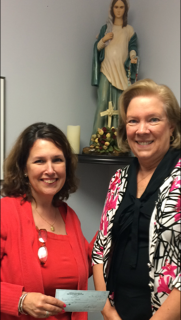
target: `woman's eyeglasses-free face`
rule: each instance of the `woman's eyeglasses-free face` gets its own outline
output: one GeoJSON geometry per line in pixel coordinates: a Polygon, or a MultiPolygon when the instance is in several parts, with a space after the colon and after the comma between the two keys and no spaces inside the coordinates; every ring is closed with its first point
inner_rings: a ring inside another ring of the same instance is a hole
{"type": "Polygon", "coordinates": [[[40,261],[41,264],[45,264],[46,260],[47,262],[48,253],[46,245],[47,237],[47,230],[45,229],[39,229],[38,232],[38,239],[40,247],[39,246],[38,253],[38,257],[40,261]]]}

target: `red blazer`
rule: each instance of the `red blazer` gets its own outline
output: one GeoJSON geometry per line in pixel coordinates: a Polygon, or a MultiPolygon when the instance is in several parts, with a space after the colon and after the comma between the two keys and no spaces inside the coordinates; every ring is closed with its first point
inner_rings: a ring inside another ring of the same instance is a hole
{"type": "MultiPolygon", "coordinates": [[[[33,251],[34,235],[34,230],[35,226],[32,214],[31,205],[29,202],[21,203],[21,199],[5,197],[1,199],[1,282],[1,314],[2,320],[12,320],[19,316],[18,311],[18,304],[22,291],[31,292],[37,292],[44,293],[43,283],[40,264],[33,251]]],[[[94,241],[96,237],[94,237],[90,244],[87,241],[84,237],[81,228],[80,222],[74,211],[65,203],[64,204],[66,211],[66,229],[74,250],[75,259],[77,263],[79,276],[78,285],[78,290],[87,290],[88,282],[88,277],[92,274],[91,267],[91,255],[94,241]]],[[[82,312],[80,313],[72,313],[72,320],[87,320],[87,313],[82,312]]],[[[30,316],[21,315],[20,318],[29,320],[34,318],[30,316]]],[[[51,320],[56,319],[56,317],[50,317],[51,320]]]]}

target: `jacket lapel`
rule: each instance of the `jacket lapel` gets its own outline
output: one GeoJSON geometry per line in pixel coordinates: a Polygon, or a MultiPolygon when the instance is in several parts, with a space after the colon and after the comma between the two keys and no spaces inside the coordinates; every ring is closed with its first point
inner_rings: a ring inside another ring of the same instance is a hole
{"type": "MultiPolygon", "coordinates": [[[[35,292],[39,292],[44,293],[43,282],[40,265],[38,259],[34,254],[33,247],[36,235],[35,232],[36,232],[31,208],[31,204],[27,201],[21,205],[20,203],[21,199],[17,198],[15,201],[15,205],[17,210],[20,221],[19,226],[20,224],[20,235],[19,240],[20,256],[21,266],[20,266],[22,274],[24,287],[25,291],[30,292],[33,290],[35,292]]],[[[37,250],[38,252],[38,247],[37,250]]]]}
{"type": "Polygon", "coordinates": [[[149,237],[149,251],[150,263],[153,267],[153,262],[154,254],[156,250],[156,247],[158,243],[158,237],[160,226],[163,217],[161,213],[164,212],[166,203],[166,200],[170,190],[171,185],[173,181],[173,176],[171,176],[167,179],[166,179],[159,189],[159,195],[158,200],[155,204],[155,207],[152,214],[150,222],[149,237]]]}
{"type": "Polygon", "coordinates": [[[76,261],[78,269],[78,277],[79,275],[78,288],[76,289],[83,289],[87,288],[87,280],[89,275],[88,264],[88,252],[86,252],[85,244],[85,240],[81,230],[80,223],[74,211],[65,203],[62,204],[66,206],[66,213],[67,211],[66,218],[66,230],[70,240],[70,243],[72,247],[74,253],[74,257],[76,261]]]}

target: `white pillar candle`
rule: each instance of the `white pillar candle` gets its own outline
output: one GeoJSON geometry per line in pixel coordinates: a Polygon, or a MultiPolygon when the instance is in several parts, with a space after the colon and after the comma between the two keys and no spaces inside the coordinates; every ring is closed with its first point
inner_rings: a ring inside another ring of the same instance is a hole
{"type": "Polygon", "coordinates": [[[67,138],[75,154],[79,154],[80,150],[80,126],[76,126],[68,125],[67,128],[67,138]]]}

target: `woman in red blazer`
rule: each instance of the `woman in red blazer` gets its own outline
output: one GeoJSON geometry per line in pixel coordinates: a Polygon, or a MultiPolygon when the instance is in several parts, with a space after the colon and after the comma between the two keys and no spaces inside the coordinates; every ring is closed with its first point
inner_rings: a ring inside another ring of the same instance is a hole
{"type": "Polygon", "coordinates": [[[76,192],[77,182],[75,177],[76,157],[73,153],[65,135],[56,127],[50,124],[40,123],[35,123],[23,131],[16,142],[5,162],[5,176],[2,188],[1,211],[1,315],[3,320],[11,320],[18,316],[22,319],[45,318],[67,320],[87,320],[87,313],[70,313],[65,311],[65,303],[55,298],[55,289],[73,289],[86,290],[88,278],[91,273],[90,261],[94,238],[89,245],[83,235],[78,217],[75,213],[63,200],[68,199],[70,193],[76,192]]]}

